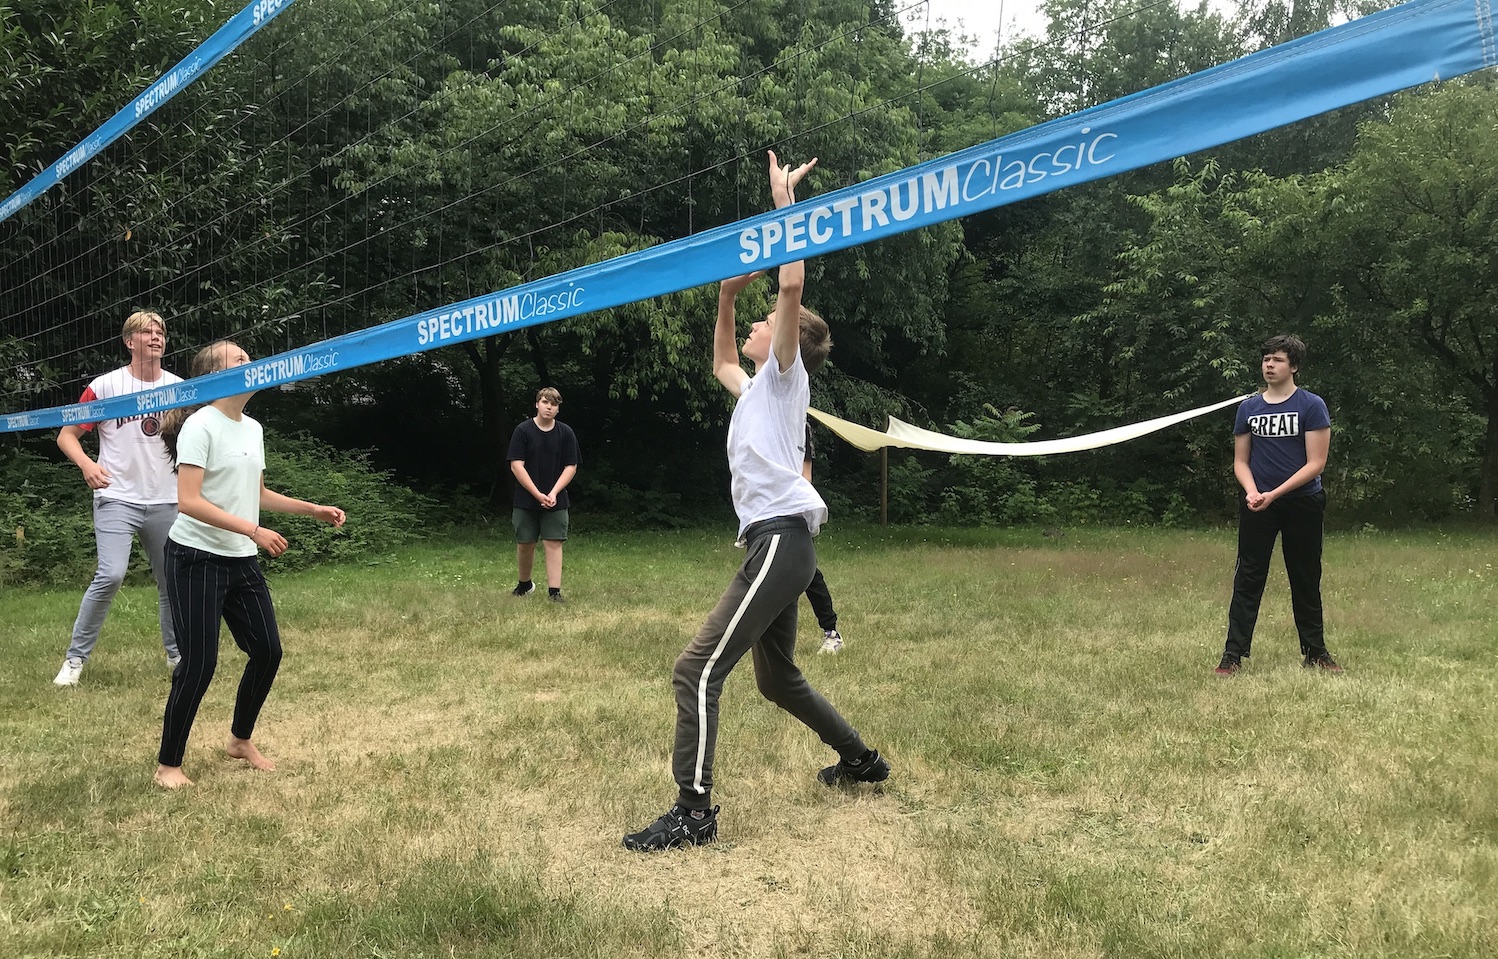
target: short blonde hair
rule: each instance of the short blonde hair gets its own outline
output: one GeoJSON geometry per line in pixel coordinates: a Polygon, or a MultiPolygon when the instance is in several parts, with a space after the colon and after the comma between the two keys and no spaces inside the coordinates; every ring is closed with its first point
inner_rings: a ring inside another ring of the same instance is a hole
{"type": "Polygon", "coordinates": [[[128,339],[132,335],[142,332],[152,323],[158,324],[164,337],[167,331],[166,325],[160,314],[149,311],[135,311],[127,318],[122,329],[122,338],[128,339]]]}
{"type": "Polygon", "coordinates": [[[539,402],[544,399],[558,405],[562,402],[561,395],[557,389],[553,387],[545,387],[538,391],[535,401],[539,402]]]}

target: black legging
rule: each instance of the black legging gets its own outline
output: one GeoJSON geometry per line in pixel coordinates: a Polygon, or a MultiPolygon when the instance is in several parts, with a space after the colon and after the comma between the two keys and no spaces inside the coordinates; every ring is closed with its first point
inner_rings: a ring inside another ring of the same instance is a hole
{"type": "Polygon", "coordinates": [[[220,619],[227,623],[236,644],[249,656],[238,690],[231,731],[236,738],[249,739],[276,676],[283,653],[270,593],[256,557],[228,557],[182,545],[168,538],[165,550],[168,595],[181,658],[174,672],[165,711],[159,763],[180,768],[195,715],[215,673],[218,658],[220,619]]]}
{"type": "Polygon", "coordinates": [[[805,594],[811,605],[820,628],[827,632],[837,628],[837,615],[827,586],[821,570],[817,568],[805,594]]]}

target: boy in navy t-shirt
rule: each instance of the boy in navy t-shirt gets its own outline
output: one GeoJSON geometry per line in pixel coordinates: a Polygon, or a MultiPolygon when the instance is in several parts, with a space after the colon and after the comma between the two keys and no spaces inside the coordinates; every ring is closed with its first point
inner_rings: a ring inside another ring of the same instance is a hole
{"type": "Polygon", "coordinates": [[[1235,476],[1242,490],[1237,556],[1225,649],[1215,674],[1225,677],[1234,675],[1248,657],[1276,536],[1283,535],[1283,553],[1304,666],[1336,673],[1343,671],[1325,648],[1320,584],[1325,501],[1320,478],[1329,453],[1330,417],[1322,398],[1296,386],[1295,376],[1304,360],[1306,345],[1294,335],[1279,335],[1263,343],[1261,366],[1266,389],[1240,404],[1235,423],[1235,476]]]}

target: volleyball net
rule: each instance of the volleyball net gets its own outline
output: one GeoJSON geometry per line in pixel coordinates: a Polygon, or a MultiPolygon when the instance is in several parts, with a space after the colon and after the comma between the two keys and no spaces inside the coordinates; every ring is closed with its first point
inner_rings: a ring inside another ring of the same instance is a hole
{"type": "MultiPolygon", "coordinates": [[[[1490,4],[1473,0],[1416,0],[1100,106],[808,198],[788,208],[695,230],[690,213],[694,190],[716,190],[722,196],[763,197],[763,146],[794,142],[793,160],[828,152],[806,144],[831,144],[849,153],[842,167],[850,173],[879,162],[856,154],[876,105],[808,103],[789,137],[770,129],[746,130],[718,158],[686,158],[684,174],[651,198],[606,198],[590,191],[608,172],[594,150],[538,157],[501,156],[535,178],[506,177],[504,164],[473,149],[502,142],[509,128],[492,122],[493,87],[476,71],[472,86],[449,89],[449,116],[469,119],[476,132],[443,154],[451,169],[419,156],[421,170],[439,177],[431,203],[391,188],[413,182],[392,172],[406,153],[443,149],[431,139],[394,139],[406,127],[359,131],[353,121],[360,97],[411,98],[407,118],[420,118],[425,106],[396,67],[384,67],[369,83],[346,85],[346,99],[307,110],[305,120],[343,144],[335,161],[256,127],[263,107],[209,117],[226,129],[207,135],[308,151],[298,183],[256,184],[261,208],[239,206],[210,222],[207,263],[184,274],[168,249],[111,265],[88,236],[110,220],[69,211],[79,220],[57,234],[73,237],[81,252],[73,260],[32,261],[38,285],[5,293],[8,402],[58,390],[46,365],[61,355],[49,345],[90,321],[97,327],[90,345],[112,345],[122,313],[101,291],[97,297],[77,293],[113,278],[124,292],[113,303],[146,297],[168,302],[186,320],[172,329],[198,343],[219,337],[247,338],[261,350],[315,309],[328,336],[287,346],[262,360],[185,383],[102,402],[23,408],[0,416],[0,432],[49,428],[128,416],[262,389],[659,297],[760,268],[888,240],[901,234],[1265,132],[1342,106],[1498,64],[1490,4]],[[630,219],[634,237],[659,237],[661,241],[589,264],[552,272],[546,238],[560,231],[609,235],[611,226],[630,219]],[[509,231],[502,220],[491,224],[492,242],[456,250],[442,250],[435,223],[472,214],[467,208],[512,209],[518,223],[544,223],[509,231]],[[317,193],[319,178],[341,188],[343,199],[331,206],[298,202],[317,193]],[[544,217],[526,216],[527,203],[556,205],[544,217]],[[405,301],[412,309],[368,325],[405,301]],[[272,274],[237,280],[231,268],[272,274]]],[[[644,163],[675,153],[683,145],[671,128],[713,96],[721,104],[745,95],[746,77],[685,69],[678,77],[695,77],[685,88],[645,69],[630,77],[500,102],[507,123],[596,124],[597,152],[636,150],[644,163]],[[666,98],[678,108],[633,121],[601,98],[605,86],[666,98]]],[[[674,61],[641,42],[610,33],[586,15],[572,23],[584,33],[504,26],[529,56],[572,56],[586,75],[591,49],[600,63],[674,61]]],[[[857,55],[858,31],[807,31],[796,50],[772,61],[786,71],[816,72],[818,56],[857,55]]],[[[179,178],[202,187],[163,205],[213,204],[215,175],[254,178],[256,170],[179,170],[179,178]]],[[[715,21],[684,19],[675,41],[682,58],[700,47],[715,21]]],[[[273,51],[254,62],[275,98],[283,59],[273,51]]],[[[356,24],[344,24],[347,55],[367,58],[356,24]]],[[[209,125],[202,106],[160,133],[209,125]]],[[[452,21],[449,36],[473,42],[472,24],[452,21]]],[[[130,225],[111,227],[110,243],[134,242],[130,225]]],[[[0,236],[0,249],[27,246],[24,233],[0,236]]],[[[316,70],[338,73],[346,58],[319,61],[316,70]]],[[[14,213],[20,222],[49,195],[14,213]]],[[[461,50],[431,54],[461,63],[461,50]]],[[[524,57],[500,58],[524,73],[524,57]]],[[[474,64],[496,51],[470,51],[474,64]]]]}

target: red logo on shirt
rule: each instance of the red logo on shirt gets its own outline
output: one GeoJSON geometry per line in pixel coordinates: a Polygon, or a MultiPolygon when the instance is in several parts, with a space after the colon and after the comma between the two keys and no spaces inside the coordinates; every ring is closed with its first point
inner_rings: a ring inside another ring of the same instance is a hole
{"type": "Polygon", "coordinates": [[[160,432],[160,421],[154,416],[147,415],[140,420],[140,427],[143,434],[149,437],[156,437],[160,432]]]}

